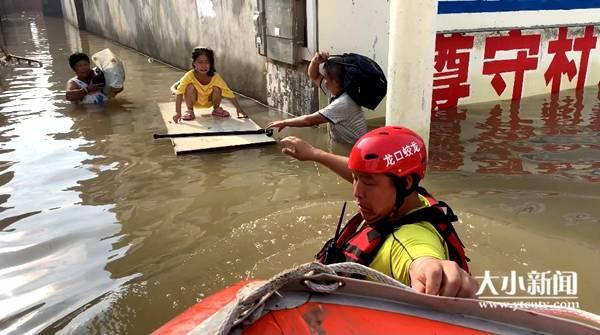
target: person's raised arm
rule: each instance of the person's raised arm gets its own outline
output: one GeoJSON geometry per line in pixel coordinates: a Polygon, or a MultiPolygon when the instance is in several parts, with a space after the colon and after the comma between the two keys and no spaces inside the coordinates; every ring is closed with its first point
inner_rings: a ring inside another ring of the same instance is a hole
{"type": "Polygon", "coordinates": [[[308,75],[310,79],[314,82],[318,88],[323,77],[319,71],[319,65],[328,60],[329,54],[325,52],[317,52],[313,57],[308,67],[308,75]]]}
{"type": "Polygon", "coordinates": [[[341,177],[349,182],[353,181],[352,173],[348,166],[348,158],[343,156],[333,154],[314,147],[301,139],[293,136],[289,136],[281,140],[281,142],[284,146],[282,153],[289,155],[301,161],[315,161],[325,166],[330,169],[341,177]]]}

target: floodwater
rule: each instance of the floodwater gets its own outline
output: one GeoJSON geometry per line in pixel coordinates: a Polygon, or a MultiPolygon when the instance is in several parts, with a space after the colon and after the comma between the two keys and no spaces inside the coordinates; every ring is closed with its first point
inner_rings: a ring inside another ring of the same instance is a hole
{"type": "MultiPolygon", "coordinates": [[[[207,295],[245,278],[264,278],[297,264],[307,262],[333,233],[343,201],[351,200],[351,185],[315,163],[299,162],[280,154],[278,145],[234,151],[175,156],[169,141],[154,141],[151,134],[165,131],[156,103],[172,100],[168,88],[183,72],[150,60],[144,56],[99,37],[79,31],[59,19],[19,14],[2,22],[2,34],[10,52],[43,61],[43,68],[17,68],[2,71],[0,81],[0,333],[122,333],[141,334],[150,332],[207,295]],[[73,106],[63,101],[65,82],[72,75],[66,59],[75,49],[93,53],[109,46],[127,65],[126,91],[103,109],[73,106]]],[[[511,287],[534,271],[552,273],[560,271],[577,274],[574,300],[585,310],[600,313],[599,289],[600,225],[600,102],[598,87],[590,87],[581,95],[566,91],[559,97],[542,96],[525,99],[519,106],[502,103],[481,104],[433,115],[430,170],[424,186],[452,205],[463,220],[457,227],[470,255],[473,275],[482,276],[487,269],[500,280],[495,288],[506,296],[511,287]]],[[[241,103],[260,126],[283,116],[249,100],[241,103]]],[[[325,128],[284,130],[324,148],[328,147],[325,128]]]]}

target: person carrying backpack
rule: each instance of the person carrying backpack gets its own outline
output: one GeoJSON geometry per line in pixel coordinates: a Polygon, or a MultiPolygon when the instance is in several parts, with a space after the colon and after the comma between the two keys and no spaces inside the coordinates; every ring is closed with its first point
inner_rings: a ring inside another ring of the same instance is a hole
{"type": "Polygon", "coordinates": [[[361,105],[357,101],[363,102],[363,106],[374,109],[383,98],[387,87],[385,76],[377,64],[366,57],[355,54],[346,54],[339,56],[331,56],[325,52],[316,52],[308,67],[308,74],[311,79],[329,98],[329,105],[314,113],[283,120],[274,121],[268,124],[266,128],[276,128],[280,131],[287,127],[307,127],[327,123],[328,125],[330,138],[337,143],[353,144],[363,135],[367,133],[367,123],[361,105]],[[323,74],[318,70],[323,63],[323,74]],[[376,95],[373,90],[377,90],[376,95]]]}

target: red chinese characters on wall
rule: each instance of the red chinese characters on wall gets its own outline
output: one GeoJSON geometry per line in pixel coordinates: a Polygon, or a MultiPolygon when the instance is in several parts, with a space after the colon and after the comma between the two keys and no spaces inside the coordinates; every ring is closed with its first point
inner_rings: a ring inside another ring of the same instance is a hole
{"type": "MultiPolygon", "coordinates": [[[[525,79],[527,71],[538,70],[542,53],[541,34],[525,34],[520,30],[511,30],[507,35],[485,37],[482,74],[491,76],[490,84],[497,95],[501,96],[510,85],[507,81],[508,74],[512,74],[513,79],[511,100],[515,101],[521,99],[524,86],[528,84],[525,79]]],[[[456,33],[452,34],[438,34],[436,38],[436,51],[435,55],[432,100],[432,110],[446,110],[457,106],[461,98],[467,98],[471,96],[471,86],[469,82],[469,71],[471,54],[474,44],[474,36],[456,33]]],[[[568,37],[569,31],[567,27],[558,28],[558,35],[556,39],[548,42],[547,52],[552,59],[545,70],[544,77],[546,85],[551,87],[551,93],[558,93],[564,76],[571,82],[577,77],[576,88],[579,90],[584,88],[589,66],[590,52],[597,47],[597,38],[594,34],[594,26],[589,26],[584,28],[582,36],[568,37]],[[575,51],[580,54],[579,61],[569,58],[575,51]]]]}
{"type": "Polygon", "coordinates": [[[577,84],[577,89],[583,89],[585,85],[586,76],[589,63],[589,57],[591,50],[595,48],[596,46],[597,39],[594,35],[594,26],[589,26],[585,28],[584,36],[574,39],[574,50],[581,52],[581,58],[579,70],[579,74],[577,84]]]}
{"type": "Polygon", "coordinates": [[[470,97],[470,86],[468,83],[468,76],[470,49],[473,49],[474,36],[466,36],[456,33],[449,36],[442,34],[438,34],[436,38],[436,51],[434,61],[434,66],[435,70],[434,75],[432,105],[432,110],[445,110],[457,106],[459,98],[470,97]]]}
{"type": "Polygon", "coordinates": [[[514,79],[512,97],[513,101],[521,99],[524,80],[525,71],[537,69],[541,37],[539,34],[535,35],[522,35],[520,30],[511,30],[507,36],[495,36],[486,38],[484,56],[483,75],[493,75],[491,82],[492,87],[499,96],[503,93],[507,85],[502,76],[503,73],[514,72],[514,79]],[[496,59],[500,51],[508,51],[511,50],[517,50],[516,57],[505,59],[496,59]]]}
{"type": "Polygon", "coordinates": [[[575,62],[567,57],[566,53],[572,50],[573,46],[573,39],[567,38],[568,27],[561,27],[559,30],[558,39],[548,42],[548,53],[555,55],[544,74],[544,78],[547,85],[552,82],[551,94],[559,93],[561,81],[563,74],[566,74],[570,82],[574,78],[577,72],[577,68],[575,62]]]}
{"type": "Polygon", "coordinates": [[[589,62],[590,51],[596,47],[597,38],[594,35],[594,26],[587,26],[584,31],[584,35],[575,39],[567,37],[568,31],[567,27],[560,27],[557,39],[548,43],[548,53],[554,56],[544,75],[547,86],[552,81],[551,93],[556,95],[560,90],[560,84],[564,73],[571,82],[577,74],[577,80],[576,89],[580,90],[584,88],[589,62]],[[568,58],[566,53],[571,51],[576,51],[582,54],[578,66],[575,61],[568,58]]]}

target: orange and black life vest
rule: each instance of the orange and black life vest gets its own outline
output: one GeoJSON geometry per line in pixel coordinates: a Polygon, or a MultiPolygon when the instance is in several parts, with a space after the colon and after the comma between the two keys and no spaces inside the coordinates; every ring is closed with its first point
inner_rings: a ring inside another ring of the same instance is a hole
{"type": "Polygon", "coordinates": [[[363,225],[363,217],[359,214],[355,215],[343,228],[336,241],[330,239],[316,256],[316,260],[322,263],[327,264],[342,262],[357,262],[367,266],[371,263],[388,236],[403,225],[426,221],[431,223],[446,243],[449,254],[449,259],[456,262],[464,271],[469,272],[467,263],[469,259],[465,256],[464,246],[453,226],[453,222],[459,221],[457,217],[446,203],[436,200],[423,188],[419,187],[417,192],[429,202],[430,206],[422,208],[396,220],[385,219],[370,225],[363,225]]]}

